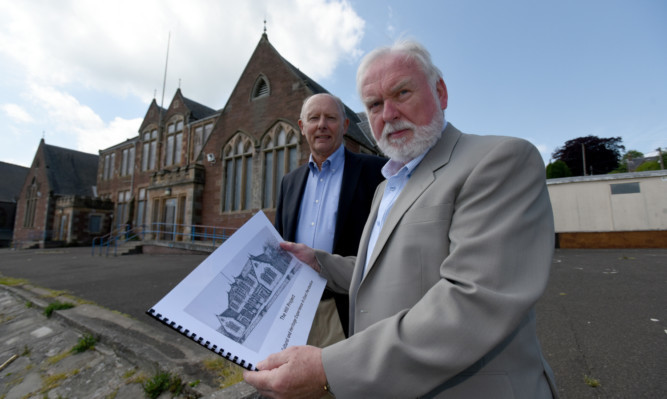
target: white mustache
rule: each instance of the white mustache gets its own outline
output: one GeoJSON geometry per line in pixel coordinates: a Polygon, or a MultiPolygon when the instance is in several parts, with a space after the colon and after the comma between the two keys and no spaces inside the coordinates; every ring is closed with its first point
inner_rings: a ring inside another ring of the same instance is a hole
{"type": "Polygon", "coordinates": [[[414,132],[416,126],[409,122],[400,120],[398,121],[385,123],[382,134],[383,137],[387,137],[388,135],[397,131],[404,130],[411,130],[414,132]]]}

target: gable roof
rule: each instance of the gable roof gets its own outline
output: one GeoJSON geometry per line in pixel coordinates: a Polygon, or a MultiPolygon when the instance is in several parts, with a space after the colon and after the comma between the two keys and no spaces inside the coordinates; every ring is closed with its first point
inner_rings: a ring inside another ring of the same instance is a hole
{"type": "Polygon", "coordinates": [[[45,144],[42,139],[43,151],[44,165],[50,189],[56,195],[74,195],[94,197],[93,188],[97,183],[98,155],[91,154],[55,146],[45,144]]]}
{"type": "Polygon", "coordinates": [[[15,202],[19,196],[29,170],[29,168],[0,161],[0,176],[2,176],[2,183],[0,183],[0,202],[15,202]]]}
{"type": "MultiPolygon", "coordinates": [[[[368,135],[364,131],[363,126],[364,121],[360,119],[358,114],[350,109],[344,102],[346,115],[351,122],[348,128],[347,135],[349,136],[359,143],[370,149],[375,149],[379,152],[374,141],[370,139],[368,135]]],[[[304,84],[314,94],[326,93],[327,94],[332,94],[327,90],[293,65],[283,57],[278,52],[268,41],[268,38],[264,32],[262,39],[266,41],[269,46],[288,67],[304,84]]]]}

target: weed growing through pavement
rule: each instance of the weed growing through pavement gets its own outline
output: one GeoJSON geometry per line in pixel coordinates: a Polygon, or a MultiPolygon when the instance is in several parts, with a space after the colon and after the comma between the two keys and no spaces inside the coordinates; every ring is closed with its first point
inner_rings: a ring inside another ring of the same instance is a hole
{"type": "Polygon", "coordinates": [[[55,388],[61,385],[64,381],[70,377],[77,375],[80,371],[76,369],[69,373],[63,373],[55,374],[43,377],[42,382],[41,393],[46,393],[55,388]]]}
{"type": "Polygon", "coordinates": [[[0,285],[13,286],[18,286],[29,283],[28,282],[28,281],[24,279],[20,279],[9,277],[4,276],[0,273],[0,285]]]}
{"type": "Polygon", "coordinates": [[[57,363],[63,359],[71,355],[72,351],[65,351],[61,353],[47,358],[46,363],[49,365],[53,365],[57,363]]]}
{"type": "Polygon", "coordinates": [[[45,314],[47,318],[51,317],[53,311],[73,308],[76,305],[69,303],[64,303],[56,301],[57,302],[50,303],[44,310],[44,314],[45,314]]]}
{"type": "Polygon", "coordinates": [[[600,381],[587,375],[584,375],[584,380],[587,385],[594,388],[600,386],[600,381]]]}
{"type": "Polygon", "coordinates": [[[219,357],[215,358],[204,359],[204,368],[212,372],[218,376],[219,387],[220,389],[228,387],[237,383],[243,380],[243,369],[240,367],[219,357]]]}
{"type": "Polygon", "coordinates": [[[77,344],[73,347],[71,351],[75,353],[80,353],[84,352],[89,349],[94,349],[97,339],[90,334],[87,334],[80,338],[77,344]]]}
{"type": "Polygon", "coordinates": [[[183,386],[182,380],[178,376],[174,376],[170,373],[166,372],[159,372],[143,384],[144,391],[149,398],[154,399],[160,396],[163,392],[167,391],[171,392],[174,396],[178,396],[181,393],[183,386]]]}

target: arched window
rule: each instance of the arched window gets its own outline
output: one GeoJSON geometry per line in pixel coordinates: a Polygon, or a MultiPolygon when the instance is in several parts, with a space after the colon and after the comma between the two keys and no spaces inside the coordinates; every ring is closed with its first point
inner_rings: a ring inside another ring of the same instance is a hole
{"type": "Polygon", "coordinates": [[[226,212],[251,209],[252,194],[252,163],[253,147],[251,139],[241,133],[237,133],[227,144],[224,148],[223,155],[223,160],[225,180],[225,186],[223,209],[226,212]]]}
{"type": "Polygon", "coordinates": [[[180,120],[173,123],[168,124],[167,129],[166,143],[165,160],[165,166],[177,165],[181,165],[181,159],[183,135],[183,121],[180,120]]]}
{"type": "Polygon", "coordinates": [[[37,201],[40,195],[39,191],[39,186],[35,177],[33,177],[32,181],[27,193],[26,198],[26,209],[24,217],[24,227],[34,227],[35,215],[36,211],[37,201]]]}
{"type": "Polygon", "coordinates": [[[264,75],[260,75],[255,82],[252,92],[251,98],[254,99],[270,95],[270,87],[268,81],[264,75]]]}
{"type": "Polygon", "coordinates": [[[274,208],[275,206],[280,184],[283,176],[296,168],[298,163],[297,154],[297,134],[295,130],[286,124],[280,123],[270,132],[265,137],[262,144],[264,172],[263,201],[262,208],[274,208]]]}
{"type": "Polygon", "coordinates": [[[158,132],[157,128],[154,127],[143,132],[142,155],[142,163],[141,170],[143,171],[152,170],[156,169],[156,162],[157,142],[158,132]]]}

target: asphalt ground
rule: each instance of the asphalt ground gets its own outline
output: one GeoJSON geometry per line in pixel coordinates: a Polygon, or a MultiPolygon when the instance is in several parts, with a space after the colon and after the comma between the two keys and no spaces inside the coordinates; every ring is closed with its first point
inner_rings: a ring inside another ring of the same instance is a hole
{"type": "MultiPolygon", "coordinates": [[[[561,398],[667,398],[667,249],[628,250],[556,250],[549,284],[545,293],[537,305],[538,333],[545,355],[555,373],[561,398]]],[[[112,257],[93,256],[90,247],[16,251],[8,249],[0,249],[0,273],[6,277],[26,279],[32,284],[54,290],[63,290],[77,297],[89,300],[105,308],[130,315],[134,322],[163,329],[167,335],[172,332],[144,313],[202,261],[207,255],[135,255],[112,257]]]]}

